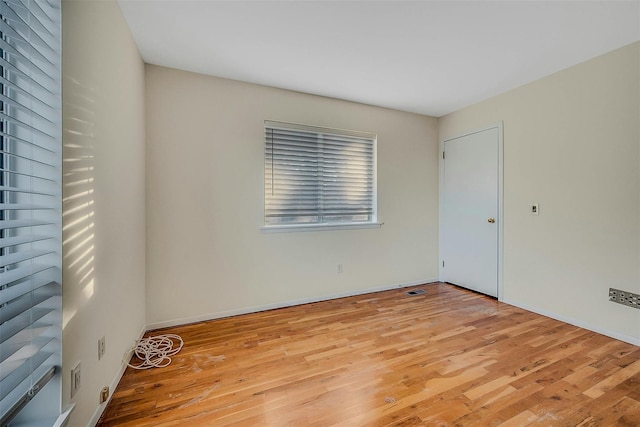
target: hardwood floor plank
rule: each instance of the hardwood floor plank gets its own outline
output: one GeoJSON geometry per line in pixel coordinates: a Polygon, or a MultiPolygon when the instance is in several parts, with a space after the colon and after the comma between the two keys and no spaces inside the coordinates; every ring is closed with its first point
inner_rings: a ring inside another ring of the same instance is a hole
{"type": "Polygon", "coordinates": [[[640,348],[501,303],[491,298],[441,282],[421,286],[427,293],[410,297],[401,289],[262,312],[154,331],[146,335],[169,333],[181,335],[185,346],[168,367],[139,371],[127,369],[101,419],[99,426],[513,426],[569,426],[640,425],[640,348]]]}
{"type": "Polygon", "coordinates": [[[612,375],[596,384],[583,392],[587,396],[594,399],[600,396],[617,385],[634,376],[640,374],[640,359],[630,365],[619,370],[612,375]]]}
{"type": "Polygon", "coordinates": [[[505,427],[520,427],[529,425],[538,418],[537,416],[530,411],[526,410],[519,413],[499,425],[505,427]]]}

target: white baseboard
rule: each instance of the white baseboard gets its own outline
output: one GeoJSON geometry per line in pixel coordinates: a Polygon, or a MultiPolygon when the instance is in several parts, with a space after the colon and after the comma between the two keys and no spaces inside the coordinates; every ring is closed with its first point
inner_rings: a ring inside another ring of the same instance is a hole
{"type": "Polygon", "coordinates": [[[432,283],[438,281],[437,277],[428,279],[406,283],[389,285],[380,287],[356,290],[340,293],[280,302],[270,304],[248,307],[201,315],[188,317],[177,319],[152,323],[147,325],[147,330],[151,330],[176,326],[205,321],[245,314],[281,308],[310,303],[346,297],[407,287],[432,283]]]}
{"type": "Polygon", "coordinates": [[[521,308],[525,310],[551,318],[601,334],[609,337],[635,345],[640,347],[640,338],[623,334],[593,325],[589,323],[566,316],[544,310],[537,307],[511,300],[503,300],[504,303],[521,308]]]}
{"type": "MultiPolygon", "coordinates": [[[[94,412],[87,426],[95,426],[98,422],[104,411],[111,400],[114,393],[118,384],[127,368],[127,364],[131,356],[132,348],[123,356],[122,362],[120,368],[118,372],[111,383],[109,387],[110,393],[108,399],[103,403],[98,406],[94,412]]],[[[140,332],[136,341],[140,340],[148,329],[145,325],[140,332]]]]}

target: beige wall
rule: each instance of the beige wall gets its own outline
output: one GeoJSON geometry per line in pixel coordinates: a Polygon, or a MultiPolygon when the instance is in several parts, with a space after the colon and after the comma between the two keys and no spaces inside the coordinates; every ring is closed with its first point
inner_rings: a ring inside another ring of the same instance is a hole
{"type": "Polygon", "coordinates": [[[640,293],[640,43],[636,43],[441,118],[438,123],[441,140],[500,120],[504,121],[504,300],[509,302],[640,344],[640,311],[608,302],[608,288],[612,287],[640,293]],[[540,203],[540,216],[528,215],[528,204],[540,203]]]}
{"type": "Polygon", "coordinates": [[[232,314],[267,307],[437,279],[438,223],[437,120],[429,117],[314,96],[147,65],[146,69],[147,139],[147,321],[152,327],[232,314]],[[378,134],[378,197],[379,219],[385,226],[377,229],[264,234],[259,228],[263,225],[264,119],[366,131],[378,134]],[[338,263],[344,264],[344,273],[337,274],[338,263]]]}
{"type": "Polygon", "coordinates": [[[65,0],[62,5],[63,21],[63,140],[64,147],[63,234],[63,407],[70,403],[77,404],[69,426],[86,426],[99,412],[99,393],[102,387],[111,384],[121,371],[123,354],[131,347],[145,325],[145,233],[144,66],[117,4],[113,1],[90,2],[65,0]],[[70,400],[70,370],[81,361],[81,388],[74,398],[70,400]],[[97,339],[106,336],[106,355],[101,361],[97,357],[97,339]]]}

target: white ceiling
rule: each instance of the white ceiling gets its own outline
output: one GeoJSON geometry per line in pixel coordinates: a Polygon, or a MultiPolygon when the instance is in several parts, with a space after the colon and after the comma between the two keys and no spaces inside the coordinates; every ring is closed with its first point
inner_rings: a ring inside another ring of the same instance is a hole
{"type": "Polygon", "coordinates": [[[149,63],[243,81],[435,116],[440,116],[597,56],[640,39],[640,0],[626,1],[451,1],[270,1],[118,0],[144,60],[149,63]]]}

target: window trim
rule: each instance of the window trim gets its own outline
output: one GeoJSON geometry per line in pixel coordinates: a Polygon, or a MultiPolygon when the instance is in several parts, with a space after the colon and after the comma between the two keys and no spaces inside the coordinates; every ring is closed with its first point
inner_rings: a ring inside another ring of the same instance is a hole
{"type": "Polygon", "coordinates": [[[375,221],[377,222],[347,223],[303,224],[289,225],[273,225],[261,227],[261,231],[264,233],[292,232],[313,231],[322,231],[360,229],[369,229],[382,227],[384,223],[375,221]]]}
{"type": "Polygon", "coordinates": [[[267,165],[266,152],[263,156],[264,165],[263,184],[262,188],[263,192],[262,202],[263,223],[260,229],[262,233],[296,232],[342,230],[357,229],[365,229],[380,228],[384,223],[378,221],[377,168],[377,134],[371,132],[357,131],[345,129],[270,120],[265,120],[263,124],[263,128],[265,135],[263,142],[263,148],[266,150],[267,140],[266,134],[268,129],[297,130],[301,131],[323,133],[356,137],[371,139],[373,144],[372,165],[372,177],[371,202],[372,212],[370,221],[354,222],[318,222],[283,224],[267,224],[266,208],[267,202],[267,185],[266,181],[267,165]]]}

